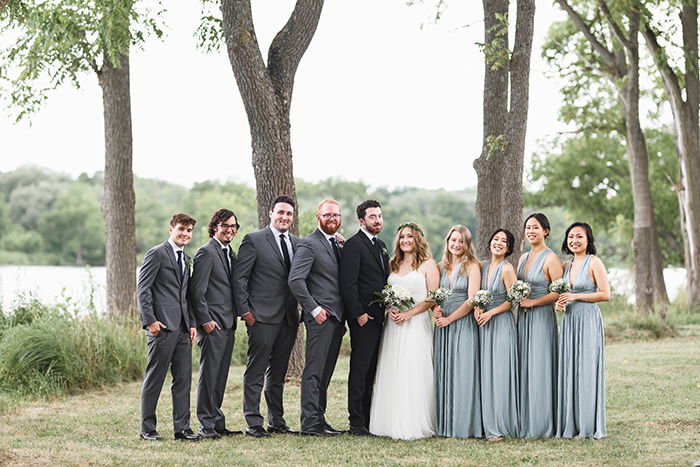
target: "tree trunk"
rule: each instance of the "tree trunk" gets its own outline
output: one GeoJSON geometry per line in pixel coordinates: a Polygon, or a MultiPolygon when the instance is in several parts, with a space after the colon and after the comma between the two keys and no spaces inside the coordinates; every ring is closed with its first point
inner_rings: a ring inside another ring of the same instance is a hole
{"type": "Polygon", "coordinates": [[[635,306],[638,311],[653,312],[654,306],[654,276],[652,272],[654,251],[660,251],[658,240],[653,228],[653,208],[649,181],[648,154],[645,139],[639,117],[639,59],[638,46],[639,12],[631,12],[629,16],[629,34],[625,41],[627,54],[626,73],[619,96],[620,107],[625,125],[628,159],[631,181],[634,215],[634,230],[633,245],[635,264],[635,306]]]}
{"type": "Polygon", "coordinates": [[[136,285],[135,199],[132,168],[132,134],[130,96],[129,55],[120,55],[118,67],[105,56],[102,70],[97,74],[103,93],[105,144],[104,199],[102,208],[104,215],[106,243],[106,270],[107,308],[112,315],[134,315],[136,311],[135,289],[136,285]]]}
{"type": "Polygon", "coordinates": [[[688,304],[690,308],[700,307],[700,184],[696,181],[700,180],[700,136],[698,127],[700,98],[700,79],[698,73],[698,0],[690,0],[682,3],[680,15],[683,32],[683,52],[685,74],[680,78],[668,63],[665,52],[658,42],[656,34],[648,23],[641,29],[647,46],[660,74],[673,115],[677,154],[679,161],[680,177],[678,193],[682,234],[684,242],[685,262],[687,274],[688,304]]]}
{"type": "Polygon", "coordinates": [[[509,259],[517,264],[522,244],[523,174],[525,140],[529,100],[529,77],[534,21],[535,2],[531,0],[518,0],[517,5],[517,14],[514,45],[512,55],[508,57],[508,38],[507,31],[499,17],[507,17],[509,0],[483,0],[485,36],[485,62],[483,112],[483,130],[482,151],[480,157],[473,162],[478,177],[476,206],[477,228],[477,251],[479,256],[488,255],[488,239],[496,229],[505,228],[511,231],[516,238],[513,254],[509,259]],[[499,49],[507,55],[492,52],[499,49]]]}
{"type": "MultiPolygon", "coordinates": [[[[250,0],[221,0],[224,32],[229,57],[233,71],[248,117],[252,147],[252,162],[256,179],[256,186],[259,224],[261,228],[268,224],[270,204],[279,194],[296,198],[293,170],[290,122],[290,109],[295,72],[316,30],[324,0],[298,0],[291,17],[270,45],[267,67],[262,58],[253,23],[250,0]]],[[[304,364],[303,330],[300,327],[290,359],[287,377],[297,379],[301,377],[304,364]]],[[[295,215],[292,232],[297,233],[298,219],[295,215]]]]}

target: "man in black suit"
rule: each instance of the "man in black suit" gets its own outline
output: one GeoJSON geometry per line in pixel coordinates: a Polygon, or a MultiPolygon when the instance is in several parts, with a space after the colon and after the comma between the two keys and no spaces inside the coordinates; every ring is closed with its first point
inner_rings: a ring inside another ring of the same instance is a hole
{"type": "Polygon", "coordinates": [[[370,436],[368,429],[371,397],[384,318],[384,310],[379,303],[370,304],[377,299],[375,293],[381,291],[386,284],[389,273],[389,259],[386,247],[383,241],[376,237],[382,230],[383,220],[380,202],[374,200],[366,200],[356,208],[361,229],[345,242],[341,259],[340,280],[342,294],[351,337],[351,353],[348,389],[349,433],[360,436],[370,436]]]}
{"type": "Polygon", "coordinates": [[[293,200],[287,196],[280,196],[273,201],[269,214],[270,224],[261,230],[246,235],[241,244],[234,268],[234,288],[237,313],[246,322],[248,335],[248,348],[246,369],[244,375],[244,414],[247,426],[246,434],[257,438],[270,437],[269,433],[293,434],[298,433],[288,427],[284,418],[283,397],[284,382],[292,349],[295,341],[299,320],[296,300],[288,287],[288,275],[299,238],[289,232],[293,222],[295,205],[293,200]],[[267,405],[268,432],[263,429],[263,418],[260,412],[260,398],[263,386],[267,405]]]}
{"type": "Polygon", "coordinates": [[[173,379],[172,388],[174,433],[175,439],[196,441],[200,438],[190,430],[190,394],[192,370],[191,349],[196,333],[194,316],[187,303],[186,295],[189,277],[188,258],[183,247],[190,242],[196,220],[185,214],[176,214],[171,217],[168,240],[150,249],[145,255],[139,273],[137,287],[137,297],[143,328],[147,330],[147,362],[141,396],[141,440],[157,441],[162,439],[156,430],[156,407],[169,366],[173,379]]]}
{"type": "Polygon", "coordinates": [[[302,306],[304,323],[306,327],[306,358],[301,387],[301,426],[302,434],[318,436],[336,435],[342,433],[333,428],[326,422],[325,413],[327,402],[327,391],[336,363],[345,330],[344,323],[344,311],[339,281],[340,247],[336,234],[341,224],[340,207],[336,201],[327,199],[319,204],[317,212],[318,229],[302,240],[296,253],[289,277],[290,287],[302,306]]]}
{"type": "Polygon", "coordinates": [[[200,348],[200,369],[197,398],[197,415],[200,423],[199,436],[205,439],[213,439],[240,433],[226,428],[225,417],[221,410],[232,354],[236,324],[234,303],[232,274],[234,255],[230,245],[239,228],[236,216],[230,209],[220,209],[213,214],[208,227],[210,241],[199,249],[195,255],[192,274],[188,290],[189,304],[193,307],[198,329],[198,344],[200,348]]]}

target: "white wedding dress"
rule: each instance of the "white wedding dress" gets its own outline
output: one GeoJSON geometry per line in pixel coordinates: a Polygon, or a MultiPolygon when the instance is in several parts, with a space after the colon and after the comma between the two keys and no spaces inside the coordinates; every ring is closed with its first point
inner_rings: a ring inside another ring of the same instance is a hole
{"type": "MultiPolygon", "coordinates": [[[[428,311],[413,317],[402,325],[397,325],[387,316],[383,330],[371,403],[369,431],[376,435],[407,440],[432,437],[435,433],[435,397],[433,359],[433,325],[428,311]]],[[[403,276],[393,273],[388,278],[388,284],[399,284],[409,289],[416,304],[424,300],[427,295],[425,276],[419,271],[413,271],[403,276]]]]}

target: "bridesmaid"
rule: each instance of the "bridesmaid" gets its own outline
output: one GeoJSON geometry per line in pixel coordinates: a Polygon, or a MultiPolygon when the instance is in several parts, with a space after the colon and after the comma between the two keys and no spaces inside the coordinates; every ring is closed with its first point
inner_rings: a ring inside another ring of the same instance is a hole
{"type": "Polygon", "coordinates": [[[485,437],[491,441],[500,441],[505,437],[517,437],[519,432],[518,365],[517,330],[510,302],[506,301],[506,292],[516,280],[516,273],[511,264],[504,259],[512,253],[514,242],[514,235],[506,229],[498,229],[489,239],[489,251],[492,257],[482,265],[481,289],[489,290],[493,295],[493,301],[485,310],[475,309],[475,318],[480,327],[479,333],[481,364],[481,391],[482,415],[485,437]]]}
{"type": "Polygon", "coordinates": [[[559,294],[549,292],[549,284],[563,276],[561,260],[545,243],[550,231],[550,223],[543,213],[534,213],[527,218],[524,227],[524,234],[531,246],[531,250],[520,258],[517,275],[518,279],[529,283],[532,291],[531,298],[521,300],[518,321],[519,359],[520,369],[520,437],[541,438],[556,436],[557,338],[557,322],[553,305],[559,294]]]}
{"type": "Polygon", "coordinates": [[[467,299],[473,296],[479,289],[481,277],[480,266],[474,250],[470,231],[465,226],[457,225],[452,227],[446,238],[443,259],[438,265],[440,272],[440,287],[448,288],[452,292],[442,307],[436,306],[434,310],[437,328],[434,334],[435,376],[437,412],[437,424],[436,435],[455,438],[483,437],[481,410],[481,404],[478,327],[472,315],[473,305],[468,304],[467,299]]]}
{"type": "Polygon", "coordinates": [[[559,355],[557,437],[583,437],[601,438],[606,436],[604,372],[604,333],[601,312],[596,302],[610,300],[610,290],[605,267],[602,261],[595,256],[596,251],[592,229],[587,223],[577,222],[567,228],[561,252],[573,255],[573,259],[565,265],[564,277],[571,285],[572,291],[561,294],[555,305],[555,310],[564,312],[561,325],[561,337],[559,355]]]}

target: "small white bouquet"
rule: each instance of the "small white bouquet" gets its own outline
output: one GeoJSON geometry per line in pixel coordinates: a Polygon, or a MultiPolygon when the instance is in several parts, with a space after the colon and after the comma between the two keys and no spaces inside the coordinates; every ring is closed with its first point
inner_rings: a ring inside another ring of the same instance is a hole
{"type": "Polygon", "coordinates": [[[486,290],[478,290],[475,295],[468,300],[468,303],[483,310],[489,305],[493,302],[493,295],[490,291],[486,290]]]}
{"type": "Polygon", "coordinates": [[[380,303],[385,308],[394,308],[400,311],[405,311],[413,307],[415,304],[414,300],[409,290],[403,286],[396,284],[387,284],[382,291],[375,292],[375,294],[378,298],[370,303],[380,303]]]}
{"type": "Polygon", "coordinates": [[[565,293],[571,291],[571,287],[568,281],[563,278],[560,278],[550,283],[549,287],[549,291],[560,294],[565,293]]]}
{"type": "Polygon", "coordinates": [[[519,280],[518,280],[513,283],[508,292],[507,296],[507,300],[515,305],[519,305],[522,300],[531,296],[531,287],[529,283],[519,280]]]}
{"type": "Polygon", "coordinates": [[[441,307],[447,299],[452,293],[452,290],[442,287],[434,290],[429,291],[428,294],[427,302],[436,304],[441,307]]]}

